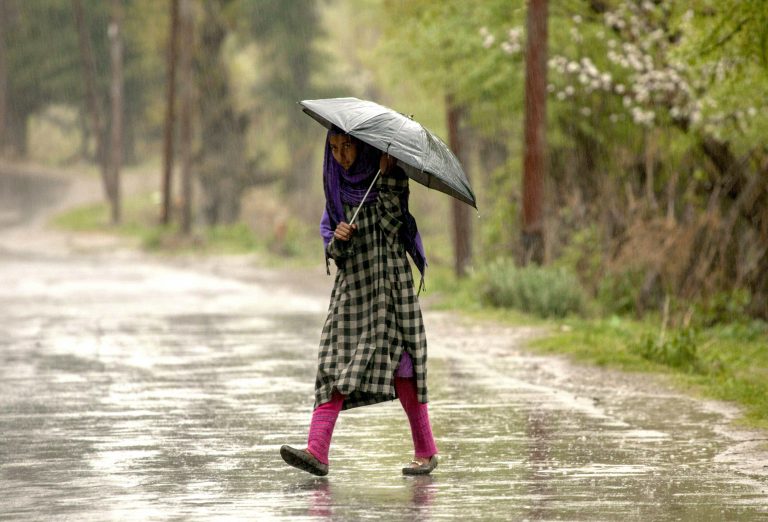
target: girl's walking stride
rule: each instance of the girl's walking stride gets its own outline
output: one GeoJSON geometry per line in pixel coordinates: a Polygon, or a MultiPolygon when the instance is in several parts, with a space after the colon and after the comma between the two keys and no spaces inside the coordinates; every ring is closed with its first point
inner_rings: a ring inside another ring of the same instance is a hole
{"type": "Polygon", "coordinates": [[[414,218],[408,211],[408,178],[393,158],[336,128],[327,135],[323,171],[326,206],[319,228],[325,244],[326,257],[334,260],[337,270],[326,321],[322,331],[315,388],[315,406],[310,425],[307,449],[282,446],[280,455],[290,465],[320,476],[328,474],[328,453],[336,420],[341,410],[392,400],[398,398],[409,420],[414,446],[414,460],[401,471],[405,474],[429,474],[437,465],[437,449],[432,435],[427,406],[427,344],[417,292],[406,253],[410,255],[423,277],[426,262],[424,251],[414,218]],[[363,205],[353,225],[347,223],[359,205],[363,205]],[[372,189],[366,194],[378,171],[382,172],[372,189]]]}

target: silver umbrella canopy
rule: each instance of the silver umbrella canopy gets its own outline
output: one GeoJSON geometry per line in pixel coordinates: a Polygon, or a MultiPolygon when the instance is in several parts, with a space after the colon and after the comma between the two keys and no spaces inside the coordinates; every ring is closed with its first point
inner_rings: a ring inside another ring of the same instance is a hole
{"type": "Polygon", "coordinates": [[[374,102],[349,97],[312,100],[304,100],[299,102],[304,112],[329,129],[334,126],[380,150],[398,159],[400,165],[409,177],[427,187],[447,194],[476,208],[475,197],[460,162],[441,139],[410,117],[374,102]]]}

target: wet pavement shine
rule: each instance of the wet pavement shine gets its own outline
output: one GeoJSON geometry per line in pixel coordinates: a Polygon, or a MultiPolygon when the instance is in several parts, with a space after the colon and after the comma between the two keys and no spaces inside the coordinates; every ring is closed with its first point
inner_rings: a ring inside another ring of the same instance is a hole
{"type": "Polygon", "coordinates": [[[593,520],[768,520],[768,479],[738,469],[736,442],[723,433],[730,416],[708,403],[682,396],[642,378],[572,365],[560,359],[529,354],[523,348],[535,330],[472,323],[447,313],[428,312],[430,410],[441,461],[431,477],[402,477],[412,447],[406,419],[397,401],[341,413],[334,436],[329,475],[320,479],[286,466],[279,457],[280,444],[303,445],[311,412],[317,346],[329,296],[266,270],[224,263],[169,262],[128,254],[43,253],[0,244],[0,520],[593,520]]]}

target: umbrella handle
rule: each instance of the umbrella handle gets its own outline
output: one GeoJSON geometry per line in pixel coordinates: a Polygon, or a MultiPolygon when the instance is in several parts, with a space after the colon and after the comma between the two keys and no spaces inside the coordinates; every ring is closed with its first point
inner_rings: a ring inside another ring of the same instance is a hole
{"type": "Polygon", "coordinates": [[[355,222],[356,218],[366,199],[376,182],[381,172],[380,168],[376,174],[372,182],[362,199],[361,203],[356,210],[349,223],[351,225],[355,222]]]}

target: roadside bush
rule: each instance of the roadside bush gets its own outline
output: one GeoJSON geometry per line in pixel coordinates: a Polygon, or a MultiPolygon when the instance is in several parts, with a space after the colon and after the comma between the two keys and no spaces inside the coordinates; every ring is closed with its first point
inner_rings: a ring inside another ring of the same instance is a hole
{"type": "Polygon", "coordinates": [[[751,301],[751,295],[748,289],[740,289],[729,292],[719,292],[700,302],[695,307],[695,311],[694,318],[704,327],[708,327],[718,324],[737,324],[748,323],[751,319],[748,313],[748,308],[751,301]]]}
{"type": "Polygon", "coordinates": [[[631,314],[636,312],[643,275],[641,271],[637,270],[627,270],[622,272],[606,274],[600,281],[597,290],[597,299],[604,310],[609,313],[622,314],[631,314]]]}
{"type": "Polygon", "coordinates": [[[592,225],[568,234],[567,244],[559,255],[553,265],[573,272],[577,275],[585,290],[594,295],[603,277],[604,272],[602,246],[603,240],[597,225],[592,225]]]}
{"type": "Polygon", "coordinates": [[[498,307],[514,308],[543,317],[563,317],[569,314],[579,314],[584,310],[585,302],[584,293],[576,277],[565,269],[533,266],[518,268],[512,260],[503,258],[491,262],[478,275],[480,291],[483,301],[487,304],[498,307]]]}
{"type": "Polygon", "coordinates": [[[646,335],[639,343],[631,345],[631,349],[647,360],[693,373],[712,373],[718,371],[722,366],[718,360],[706,361],[702,358],[699,348],[699,336],[693,328],[683,328],[672,332],[667,336],[646,335]]]}

